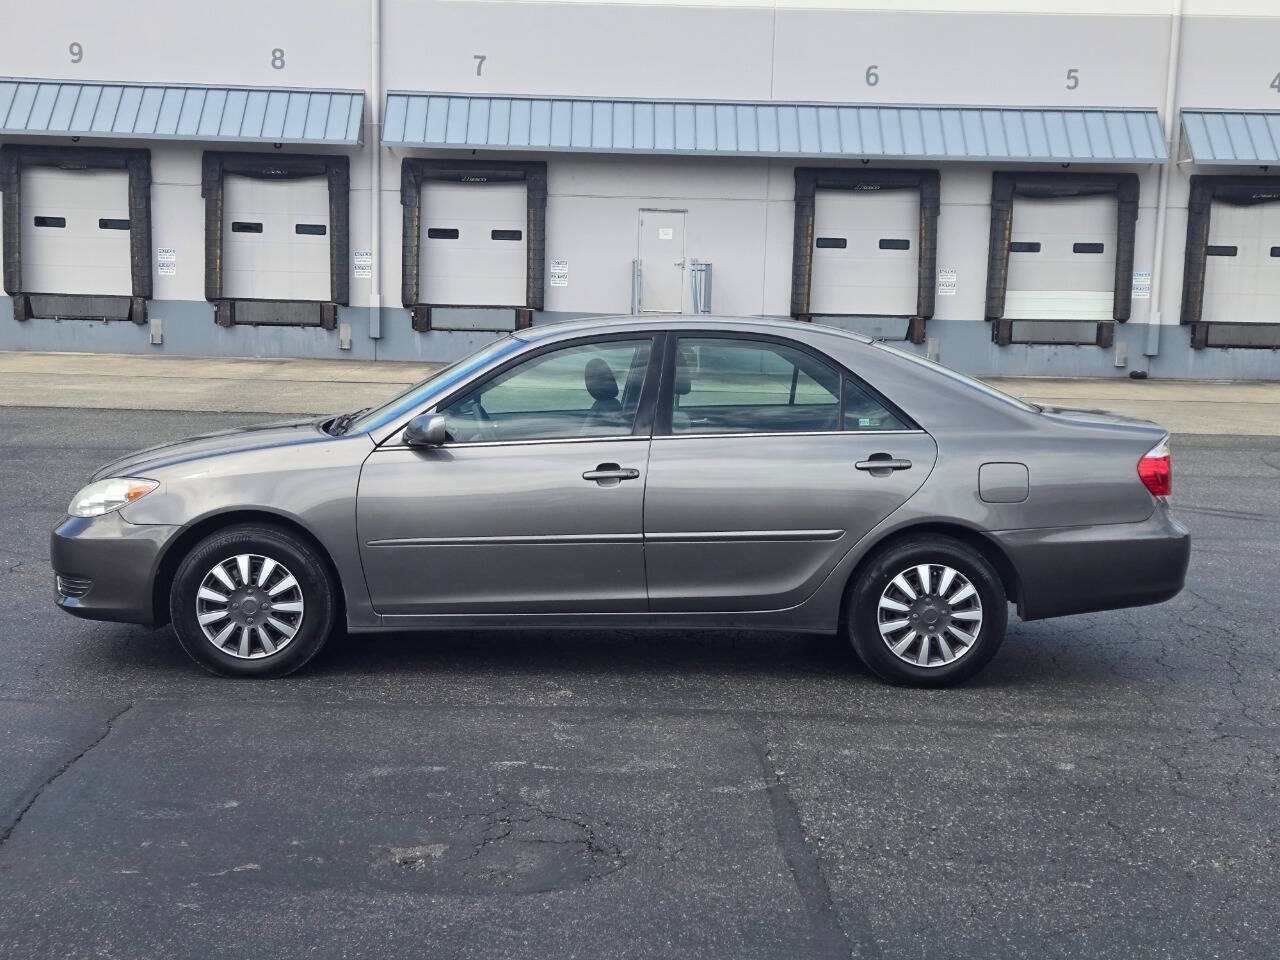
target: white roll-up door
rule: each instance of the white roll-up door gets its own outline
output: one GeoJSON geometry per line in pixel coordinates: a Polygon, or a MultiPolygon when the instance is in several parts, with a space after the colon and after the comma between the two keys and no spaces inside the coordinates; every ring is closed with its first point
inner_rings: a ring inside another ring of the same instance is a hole
{"type": "Polygon", "coordinates": [[[1206,321],[1229,322],[1280,323],[1280,204],[1268,203],[1243,206],[1214,202],[1211,211],[1205,277],[1203,316],[1206,321]]]}
{"type": "Polygon", "coordinates": [[[915,314],[918,297],[918,247],[920,208],[919,193],[914,190],[817,190],[815,197],[815,218],[810,307],[813,314],[907,316],[915,314]]]}
{"type": "Polygon", "coordinates": [[[525,183],[468,183],[433,181],[424,184],[421,201],[420,270],[420,302],[427,304],[470,306],[526,306],[527,294],[527,189],[525,183]]]}
{"type": "Polygon", "coordinates": [[[1117,229],[1117,202],[1114,195],[1046,199],[1017,197],[1014,202],[1004,317],[1010,319],[1113,320],[1117,229]]]}
{"type": "Polygon", "coordinates": [[[132,295],[129,206],[129,178],[127,172],[111,170],[61,170],[36,167],[21,172],[21,268],[24,292],[85,295],[132,295]]]}
{"type": "Polygon", "coordinates": [[[270,180],[227,174],[224,181],[223,268],[223,296],[230,299],[306,301],[327,301],[331,299],[329,196],[327,177],[311,177],[294,180],[270,180]]]}

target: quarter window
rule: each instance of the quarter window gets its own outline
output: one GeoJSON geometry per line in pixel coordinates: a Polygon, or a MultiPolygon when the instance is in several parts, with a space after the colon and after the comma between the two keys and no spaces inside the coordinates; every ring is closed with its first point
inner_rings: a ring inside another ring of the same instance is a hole
{"type": "Polygon", "coordinates": [[[472,390],[443,409],[449,442],[466,443],[629,436],[633,429],[652,347],[651,338],[582,344],[545,353],[524,362],[472,390]]]}
{"type": "Polygon", "coordinates": [[[907,427],[868,391],[849,378],[842,379],[834,368],[803,351],[775,342],[733,338],[679,338],[671,395],[671,433],[676,434],[823,432],[846,430],[899,430],[907,427]]]}

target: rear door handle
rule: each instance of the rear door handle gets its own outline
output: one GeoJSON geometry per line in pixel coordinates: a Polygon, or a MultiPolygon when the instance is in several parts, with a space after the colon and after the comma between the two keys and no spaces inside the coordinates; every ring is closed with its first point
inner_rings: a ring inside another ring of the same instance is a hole
{"type": "Polygon", "coordinates": [[[911,460],[891,458],[887,457],[875,458],[857,462],[855,468],[862,471],[876,472],[881,471],[893,471],[910,469],[912,465],[911,460]]]}
{"type": "Polygon", "coordinates": [[[639,469],[621,467],[615,463],[601,463],[593,470],[588,470],[581,475],[584,480],[596,482],[602,486],[619,484],[621,481],[638,479],[640,475],[639,469]]]}

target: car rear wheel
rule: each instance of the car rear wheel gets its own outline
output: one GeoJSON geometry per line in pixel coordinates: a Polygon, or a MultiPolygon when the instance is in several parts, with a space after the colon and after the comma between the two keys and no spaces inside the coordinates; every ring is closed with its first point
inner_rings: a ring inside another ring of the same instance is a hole
{"type": "Polygon", "coordinates": [[[321,648],[333,630],[336,594],[324,563],[312,546],[288,531],[271,526],[254,524],[232,526],[211,535],[196,545],[177,569],[170,595],[171,620],[182,648],[200,665],[219,675],[245,677],[280,677],[303,667],[321,648]]]}
{"type": "Polygon", "coordinates": [[[981,554],[951,537],[918,537],[891,545],[874,557],[852,586],[846,627],[856,652],[874,673],[892,683],[920,686],[947,686],[970,678],[991,660],[1003,640],[1007,624],[1007,598],[998,574],[981,554]]]}

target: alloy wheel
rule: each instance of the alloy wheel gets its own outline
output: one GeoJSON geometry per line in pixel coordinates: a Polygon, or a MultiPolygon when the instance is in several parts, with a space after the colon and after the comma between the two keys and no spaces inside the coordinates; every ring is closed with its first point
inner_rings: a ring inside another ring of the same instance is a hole
{"type": "Polygon", "coordinates": [[[206,640],[223,653],[241,659],[260,659],[278,653],[293,640],[302,624],[305,604],[301,588],[296,578],[284,565],[271,558],[255,554],[239,554],[215,564],[202,579],[196,595],[196,617],[206,640]]]}
{"type": "Polygon", "coordinates": [[[887,647],[899,660],[917,667],[934,668],[950,665],[966,655],[976,645],[983,623],[982,603],[976,588],[962,573],[947,565],[925,563],[907,568],[892,578],[881,594],[878,604],[877,621],[880,634],[887,647]]]}

